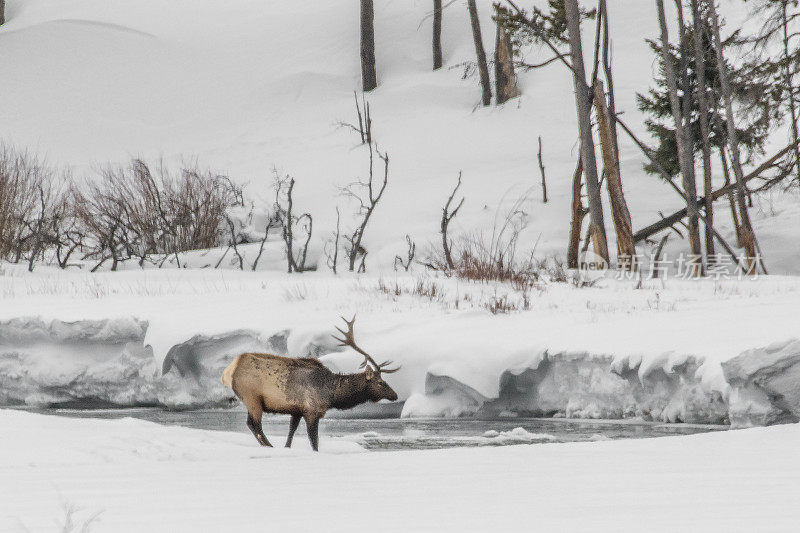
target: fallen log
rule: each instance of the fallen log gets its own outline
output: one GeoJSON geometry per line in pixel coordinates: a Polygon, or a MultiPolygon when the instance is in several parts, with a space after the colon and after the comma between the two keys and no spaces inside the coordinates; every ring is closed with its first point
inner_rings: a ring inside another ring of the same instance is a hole
{"type": "MultiPolygon", "coordinates": [[[[651,153],[649,149],[643,144],[621,119],[617,115],[617,122],[622,128],[653,164],[656,169],[662,174],[666,181],[678,195],[682,197],[688,203],[688,196],[677,186],[651,153]]],[[[737,265],[741,266],[737,256],[730,246],[713,226],[711,228],[716,239],[723,247],[737,265]]],[[[707,223],[704,212],[697,210],[698,215],[703,222],[707,223]]],[[[762,259],[761,264],[763,269],[766,270],[762,259]]]]}
{"type": "MultiPolygon", "coordinates": [[[[688,208],[685,207],[672,214],[634,233],[634,241],[638,243],[663,230],[667,229],[688,215],[688,208]]],[[[765,170],[773,166],[776,161],[788,153],[794,147],[792,142],[759,166],[744,177],[745,183],[757,177],[765,170]]],[[[734,183],[730,183],[713,192],[711,196],[713,202],[725,195],[728,191],[734,187],[734,183]]],[[[704,197],[698,197],[697,201],[698,209],[704,207],[704,197]]]]}

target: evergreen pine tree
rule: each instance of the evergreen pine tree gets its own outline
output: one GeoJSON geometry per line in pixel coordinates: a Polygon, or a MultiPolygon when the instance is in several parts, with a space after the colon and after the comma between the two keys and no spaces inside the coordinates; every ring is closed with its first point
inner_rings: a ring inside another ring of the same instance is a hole
{"type": "MultiPolygon", "coordinates": [[[[737,137],[748,161],[754,156],[762,153],[774,120],[779,114],[775,101],[762,96],[772,90],[765,78],[752,76],[752,67],[747,65],[737,68],[727,63],[734,97],[738,106],[737,137]]],[[[650,88],[646,94],[638,93],[637,98],[639,109],[649,116],[644,123],[656,141],[652,151],[659,164],[673,177],[680,173],[673,121],[671,112],[660,43],[653,40],[647,40],[657,58],[659,72],[655,79],[655,86],[650,88]]],[[[706,96],[709,108],[710,144],[718,150],[724,147],[727,141],[723,101],[719,86],[719,78],[714,48],[707,17],[703,9],[701,15],[704,29],[702,48],[705,52],[705,77],[707,88],[706,96]]],[[[688,71],[689,90],[679,86],[679,98],[683,108],[688,103],[690,111],[687,122],[691,129],[692,151],[696,154],[702,150],[702,141],[697,94],[697,75],[694,61],[687,61],[683,65],[688,71]]],[[[676,71],[681,67],[679,46],[671,46],[669,55],[676,71]]],[[[736,32],[723,42],[723,49],[738,46],[741,40],[736,32]]],[[[691,31],[684,34],[684,50],[694,51],[693,35],[691,31]]],[[[659,174],[653,164],[647,164],[644,169],[651,174],[659,174]]]]}

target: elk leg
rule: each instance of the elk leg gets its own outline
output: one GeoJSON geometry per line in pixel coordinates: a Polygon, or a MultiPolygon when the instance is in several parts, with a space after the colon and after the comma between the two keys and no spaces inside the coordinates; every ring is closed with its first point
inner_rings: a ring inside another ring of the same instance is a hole
{"type": "Polygon", "coordinates": [[[307,429],[308,436],[313,450],[318,452],[318,430],[319,418],[306,416],[305,418],[307,429]]]}
{"type": "Polygon", "coordinates": [[[261,446],[265,446],[272,447],[266,436],[264,435],[262,427],[262,419],[263,409],[260,400],[254,401],[246,401],[244,402],[248,412],[247,425],[261,446]]]}
{"type": "Polygon", "coordinates": [[[292,443],[293,437],[298,427],[301,417],[301,415],[291,415],[288,437],[285,446],[286,448],[290,448],[292,443]]]}

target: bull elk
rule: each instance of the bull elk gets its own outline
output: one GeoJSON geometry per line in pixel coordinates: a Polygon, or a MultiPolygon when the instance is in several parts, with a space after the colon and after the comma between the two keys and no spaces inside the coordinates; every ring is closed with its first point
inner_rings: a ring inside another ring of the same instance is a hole
{"type": "Polygon", "coordinates": [[[360,367],[365,370],[352,374],[341,374],[332,372],[315,358],[293,358],[261,353],[245,353],[238,356],[223,372],[222,383],[231,389],[247,408],[247,425],[262,446],[272,446],[262,430],[262,416],[264,412],[292,415],[285,447],[289,448],[301,417],[305,420],[308,434],[313,450],[318,451],[318,422],[330,408],[348,409],[368,401],[376,402],[385,399],[392,401],[397,400],[397,394],[382,378],[382,374],[395,373],[400,367],[389,369],[390,361],[378,365],[370,355],[356,344],[354,338],[355,315],[350,321],[343,319],[347,325],[347,331],[337,327],[342,337],[333,336],[341,346],[350,347],[365,357],[360,367]]]}

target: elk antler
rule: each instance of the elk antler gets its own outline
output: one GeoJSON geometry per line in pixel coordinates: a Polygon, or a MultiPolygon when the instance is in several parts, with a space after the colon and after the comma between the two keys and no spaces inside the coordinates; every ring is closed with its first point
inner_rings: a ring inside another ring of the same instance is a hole
{"type": "Polygon", "coordinates": [[[342,338],[336,337],[334,334],[333,338],[339,342],[341,346],[348,346],[364,356],[365,358],[359,368],[365,367],[368,363],[372,365],[375,371],[379,373],[392,373],[398,371],[400,367],[392,369],[385,368],[392,363],[389,361],[379,364],[366,352],[355,343],[354,336],[354,324],[356,319],[356,315],[349,321],[343,317],[341,317],[348,327],[347,332],[336,326],[336,330],[342,334],[342,338]]]}

